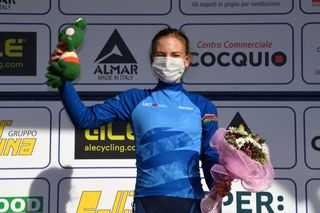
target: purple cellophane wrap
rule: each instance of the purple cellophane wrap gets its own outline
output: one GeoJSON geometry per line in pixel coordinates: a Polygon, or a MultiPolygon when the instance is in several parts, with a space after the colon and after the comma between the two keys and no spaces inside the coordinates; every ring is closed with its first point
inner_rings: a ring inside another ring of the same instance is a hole
{"type": "MultiPolygon", "coordinates": [[[[258,192],[263,191],[271,187],[274,179],[274,170],[272,165],[269,159],[265,161],[263,165],[247,156],[245,152],[237,149],[223,138],[227,131],[227,130],[223,128],[219,128],[216,132],[211,139],[210,145],[216,149],[220,156],[220,164],[214,165],[211,169],[211,173],[215,182],[231,181],[235,179],[240,180],[243,187],[247,190],[251,192],[258,192]]],[[[201,202],[201,207],[202,213],[217,213],[222,203],[222,197],[218,194],[212,189],[201,202]]],[[[269,155],[268,145],[264,144],[265,148],[268,152],[268,157],[269,155]]]]}

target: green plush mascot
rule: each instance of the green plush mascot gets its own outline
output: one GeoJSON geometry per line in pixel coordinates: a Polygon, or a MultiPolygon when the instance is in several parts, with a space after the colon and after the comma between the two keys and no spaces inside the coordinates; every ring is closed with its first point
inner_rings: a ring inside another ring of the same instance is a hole
{"type": "Polygon", "coordinates": [[[63,80],[68,80],[72,81],[76,79],[80,74],[80,62],[76,50],[79,46],[80,47],[84,40],[84,31],[87,24],[85,20],[79,17],[75,23],[69,26],[62,30],[59,34],[59,44],[61,44],[61,49],[63,52],[60,57],[57,61],[50,61],[49,66],[47,69],[46,78],[47,76],[47,85],[56,88],[61,85],[63,80]]]}

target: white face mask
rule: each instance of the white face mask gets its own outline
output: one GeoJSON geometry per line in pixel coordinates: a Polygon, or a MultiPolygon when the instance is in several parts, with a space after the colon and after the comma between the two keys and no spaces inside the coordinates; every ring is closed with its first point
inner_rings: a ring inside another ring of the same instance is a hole
{"type": "Polygon", "coordinates": [[[185,69],[184,63],[184,59],[183,58],[163,57],[154,57],[153,60],[152,67],[157,77],[162,81],[168,83],[173,83],[175,82],[182,77],[183,74],[185,69]]]}

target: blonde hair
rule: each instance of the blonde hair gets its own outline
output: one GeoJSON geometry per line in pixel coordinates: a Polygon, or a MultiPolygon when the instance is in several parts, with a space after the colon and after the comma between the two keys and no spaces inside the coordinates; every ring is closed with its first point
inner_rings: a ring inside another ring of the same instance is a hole
{"type": "Polygon", "coordinates": [[[184,43],[185,48],[186,52],[186,55],[190,53],[189,40],[185,33],[181,30],[180,29],[172,28],[168,27],[170,28],[166,28],[162,30],[161,30],[153,37],[151,45],[150,56],[152,56],[156,48],[156,44],[158,40],[164,37],[169,36],[173,36],[175,37],[184,43]]]}

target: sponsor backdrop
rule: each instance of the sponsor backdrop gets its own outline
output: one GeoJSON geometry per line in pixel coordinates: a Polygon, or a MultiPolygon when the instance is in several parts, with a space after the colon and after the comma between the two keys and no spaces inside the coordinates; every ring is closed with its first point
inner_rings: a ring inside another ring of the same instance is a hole
{"type": "Polygon", "coordinates": [[[221,213],[263,213],[267,212],[300,213],[318,213],[320,208],[320,39],[320,0],[164,0],[160,1],[148,0],[112,0],[106,1],[90,0],[0,0],[0,188],[0,212],[75,213],[95,212],[114,213],[118,212],[129,213],[134,194],[135,176],[135,153],[134,138],[131,126],[125,122],[117,122],[94,129],[80,130],[74,128],[60,100],[56,89],[48,88],[44,76],[50,54],[56,44],[59,30],[83,16],[88,22],[84,44],[78,51],[82,67],[81,75],[74,83],[86,105],[94,104],[129,88],[153,88],[157,82],[151,71],[149,62],[150,40],[157,31],[168,26],[181,28],[189,35],[193,59],[183,81],[185,87],[191,91],[199,92],[214,102],[218,106],[220,127],[234,126],[243,122],[252,131],[261,134],[269,143],[272,161],[276,172],[275,184],[269,190],[258,193],[251,193],[244,190],[239,182],[235,182],[229,195],[224,200],[221,213]]]}

